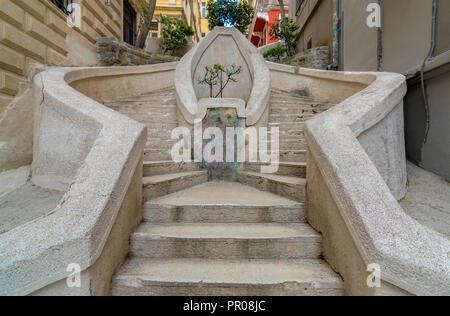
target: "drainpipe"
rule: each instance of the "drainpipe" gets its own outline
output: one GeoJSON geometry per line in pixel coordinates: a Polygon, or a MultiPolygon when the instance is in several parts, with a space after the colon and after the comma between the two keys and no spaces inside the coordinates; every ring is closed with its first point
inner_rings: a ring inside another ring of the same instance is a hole
{"type": "Polygon", "coordinates": [[[329,70],[337,70],[339,66],[339,41],[340,21],[339,17],[340,13],[340,6],[339,4],[340,0],[334,0],[334,10],[335,8],[333,15],[333,53],[332,51],[333,59],[333,63],[326,68],[329,70]]]}
{"type": "Polygon", "coordinates": [[[433,0],[432,30],[431,41],[430,49],[422,64],[421,73],[421,80],[422,94],[423,96],[426,115],[426,129],[423,144],[424,146],[427,142],[430,129],[430,110],[424,77],[424,73],[426,64],[428,60],[432,58],[436,45],[436,29],[437,9],[438,5],[437,0],[433,0]]]}
{"type": "Polygon", "coordinates": [[[380,7],[381,12],[381,16],[382,22],[381,20],[381,25],[378,29],[377,38],[377,71],[383,71],[383,50],[384,24],[384,19],[383,21],[384,16],[383,11],[384,13],[384,0],[379,0],[378,3],[380,7]]]}

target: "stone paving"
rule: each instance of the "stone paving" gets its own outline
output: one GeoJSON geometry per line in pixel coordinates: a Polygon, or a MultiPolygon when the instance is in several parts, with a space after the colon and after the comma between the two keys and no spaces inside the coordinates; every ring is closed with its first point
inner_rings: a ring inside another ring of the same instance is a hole
{"type": "Polygon", "coordinates": [[[409,185],[409,190],[404,200],[400,203],[406,213],[422,224],[436,231],[445,235],[450,238],[450,184],[442,178],[417,166],[408,161],[407,166],[409,185]]]}

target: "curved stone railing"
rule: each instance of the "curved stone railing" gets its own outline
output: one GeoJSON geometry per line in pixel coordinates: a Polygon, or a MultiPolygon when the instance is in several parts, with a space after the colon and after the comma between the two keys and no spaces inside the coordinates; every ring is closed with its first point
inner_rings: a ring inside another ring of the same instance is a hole
{"type": "MultiPolygon", "coordinates": [[[[173,75],[176,63],[137,67],[87,68],[54,68],[42,71],[35,76],[26,95],[30,93],[28,111],[34,112],[34,122],[22,122],[33,125],[33,151],[32,182],[46,188],[57,188],[66,192],[59,204],[51,213],[20,226],[0,236],[0,295],[54,294],[87,295],[103,295],[109,293],[111,276],[127,255],[129,235],[141,219],[142,183],[142,164],[143,150],[147,137],[144,126],[101,105],[97,101],[141,93],[173,85],[173,75]],[[75,263],[81,270],[82,288],[69,289],[65,284],[65,278],[75,271],[66,269],[75,263]]],[[[15,108],[10,108],[10,115],[14,114],[15,108]]],[[[25,107],[22,103],[21,114],[25,107]]]]}
{"type": "Polygon", "coordinates": [[[238,82],[228,86],[224,93],[224,98],[228,99],[230,107],[238,107],[236,99],[244,100],[246,104],[245,110],[246,124],[250,126],[258,123],[263,119],[269,104],[270,94],[270,74],[265,62],[261,55],[253,45],[235,28],[215,27],[204,39],[185,55],[179,63],[175,76],[175,85],[178,109],[185,123],[192,125],[196,119],[202,120],[206,114],[208,101],[201,99],[209,99],[209,87],[200,85],[198,81],[204,76],[204,66],[212,67],[215,63],[227,66],[234,64],[242,67],[243,72],[239,75],[238,82]]]}
{"type": "Polygon", "coordinates": [[[444,237],[420,224],[405,213],[394,196],[401,198],[406,193],[406,179],[403,126],[403,98],[406,92],[405,77],[390,73],[345,73],[310,70],[271,64],[272,81],[275,86],[280,85],[282,77],[285,89],[304,89],[309,91],[313,98],[338,103],[335,107],[306,123],[305,134],[308,145],[308,218],[310,223],[324,235],[324,256],[334,269],[344,277],[346,294],[367,295],[387,294],[450,295],[450,241],[444,237]],[[368,288],[366,281],[368,274],[366,267],[371,264],[377,264],[381,267],[382,288],[368,288]],[[328,89],[334,85],[336,89],[328,89]],[[388,174],[394,174],[394,179],[388,174]]]}

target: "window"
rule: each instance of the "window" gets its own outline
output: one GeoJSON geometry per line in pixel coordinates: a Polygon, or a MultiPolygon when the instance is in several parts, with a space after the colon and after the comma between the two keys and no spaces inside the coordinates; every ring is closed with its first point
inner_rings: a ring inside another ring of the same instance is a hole
{"type": "Polygon", "coordinates": [[[298,15],[301,10],[302,6],[305,1],[306,0],[296,0],[296,16],[298,16],[298,15]]]}
{"type": "Polygon", "coordinates": [[[449,11],[450,9],[450,1],[446,0],[438,0],[437,5],[436,28],[435,40],[436,42],[435,48],[433,52],[433,57],[443,54],[450,50],[450,38],[448,32],[450,25],[449,11]]]}
{"type": "Polygon", "coordinates": [[[159,23],[157,22],[152,22],[150,26],[150,37],[155,38],[159,37],[158,36],[159,27],[159,23]]]}
{"type": "Polygon", "coordinates": [[[49,0],[58,7],[62,12],[68,16],[72,14],[73,13],[72,10],[73,10],[72,6],[73,0],[49,0]]]}
{"type": "Polygon", "coordinates": [[[201,5],[201,18],[206,18],[207,16],[207,8],[206,10],[207,5],[206,2],[202,2],[201,5]]]}
{"type": "Polygon", "coordinates": [[[137,14],[129,2],[129,0],[124,0],[123,3],[123,41],[131,45],[134,45],[136,40],[137,34],[137,14]]]}
{"type": "Polygon", "coordinates": [[[150,31],[155,31],[157,32],[159,28],[159,23],[157,22],[151,22],[150,29],[150,31]]]}
{"type": "Polygon", "coordinates": [[[312,37],[310,38],[309,39],[307,43],[307,49],[311,49],[312,47],[312,37]]]}

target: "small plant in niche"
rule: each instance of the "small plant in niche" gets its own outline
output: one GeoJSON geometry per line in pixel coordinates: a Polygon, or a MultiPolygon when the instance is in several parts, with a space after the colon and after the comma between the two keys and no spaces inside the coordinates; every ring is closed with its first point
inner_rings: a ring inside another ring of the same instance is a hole
{"type": "Polygon", "coordinates": [[[205,74],[203,78],[198,80],[199,84],[209,85],[210,97],[213,98],[223,97],[223,92],[227,86],[231,82],[237,82],[236,76],[242,72],[242,66],[236,66],[234,63],[230,66],[226,67],[220,64],[216,64],[212,67],[205,66],[205,74]],[[217,95],[213,96],[213,89],[215,85],[219,85],[219,91],[217,95]]]}

